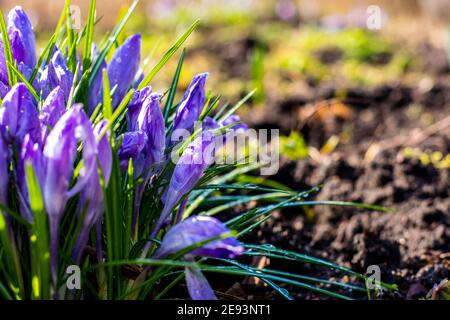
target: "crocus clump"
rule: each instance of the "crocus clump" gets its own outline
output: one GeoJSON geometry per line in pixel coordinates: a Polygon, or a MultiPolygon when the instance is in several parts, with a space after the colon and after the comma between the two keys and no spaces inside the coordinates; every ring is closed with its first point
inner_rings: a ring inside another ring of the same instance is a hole
{"type": "MultiPolygon", "coordinates": [[[[238,178],[262,166],[256,161],[225,163],[215,161],[222,146],[233,142],[235,136],[249,130],[234,113],[252,94],[232,106],[220,103],[220,98],[205,92],[207,73],[197,74],[182,91],[178,82],[184,59],[181,53],[169,91],[162,93],[154,92],[150,86],[153,79],[198,25],[195,21],[148,73],[141,69],[141,34],[125,37],[124,26],[139,1],[134,0],[121,22],[97,46],[93,41],[95,23],[95,1],[91,1],[86,27],[78,31],[71,29],[70,1],[67,0],[57,29],[38,58],[32,24],[22,8],[16,7],[9,13],[5,23],[0,11],[0,75],[0,299],[161,299],[184,278],[191,299],[216,299],[216,294],[205,276],[210,272],[258,278],[286,298],[292,298],[280,284],[287,283],[341,298],[349,298],[303,282],[315,279],[243,264],[237,260],[241,256],[268,256],[278,259],[317,264],[359,276],[354,272],[321,260],[276,248],[271,245],[244,245],[237,238],[250,232],[269,219],[272,212],[277,209],[327,203],[300,201],[313,191],[302,192],[273,188],[273,182],[249,176],[238,178]],[[225,211],[235,214],[224,223],[212,216],[225,211]],[[80,274],[70,275],[75,265],[81,269],[80,274]],[[249,211],[239,213],[234,210],[237,205],[249,211]],[[261,185],[249,185],[244,181],[256,181],[261,185]],[[265,205],[254,207],[260,199],[265,205]]],[[[365,291],[366,289],[327,280],[329,284],[365,291]]],[[[356,204],[339,202],[347,206],[356,204]]]]}
{"type": "MultiPolygon", "coordinates": [[[[152,238],[156,239],[162,229],[170,229],[158,250],[147,243],[144,255],[160,259],[196,243],[228,233],[228,229],[218,219],[197,217],[173,220],[172,214],[182,199],[187,197],[213,160],[203,158],[204,150],[225,133],[213,131],[224,124],[207,125],[212,119],[205,120],[205,129],[182,150],[179,163],[170,164],[169,151],[175,147],[169,136],[175,130],[186,130],[190,135],[205,106],[206,100],[205,86],[207,74],[203,73],[194,77],[175,112],[170,131],[161,109],[162,94],[152,91],[148,85],[142,86],[139,76],[141,37],[138,33],[129,37],[114,52],[109,61],[101,57],[96,45],[92,44],[91,57],[93,66],[97,58],[101,67],[94,71],[92,67],[85,70],[79,61],[75,71],[69,67],[69,48],[59,48],[57,43],[50,47],[47,59],[37,66],[35,37],[30,21],[22,8],[16,7],[7,15],[8,38],[15,70],[7,64],[5,44],[0,42],[0,94],[2,101],[0,113],[0,203],[5,208],[16,210],[29,227],[37,223],[34,205],[36,193],[30,194],[30,172],[35,176],[44,208],[49,236],[48,249],[53,297],[57,297],[59,288],[58,281],[61,259],[69,249],[72,263],[80,264],[85,256],[91,230],[96,229],[98,250],[103,250],[102,228],[106,228],[104,215],[110,182],[114,175],[133,180],[130,240],[134,242],[144,235],[137,228],[148,230],[152,238]],[[162,208],[161,214],[146,221],[141,215],[146,190],[157,187],[153,184],[158,179],[163,182],[152,195],[153,206],[162,208]],[[75,221],[79,225],[70,247],[61,245],[66,234],[61,234],[64,223],[75,221]],[[124,124],[106,116],[105,103],[109,104],[113,113],[122,102],[126,107],[122,111],[124,124]],[[91,79],[83,96],[77,89],[87,76],[91,79]],[[105,79],[112,91],[105,91],[105,79]],[[128,93],[132,93],[129,101],[123,102],[128,93]],[[24,77],[13,77],[18,72],[24,77]],[[128,175],[132,168],[133,176],[128,175]]],[[[237,257],[244,251],[240,243],[230,235],[224,239],[214,241],[189,253],[185,258],[191,262],[198,256],[210,256],[237,257]]],[[[215,298],[200,269],[186,268],[186,278],[192,298],[215,298]]],[[[8,235],[13,244],[19,236],[11,228],[8,235]]],[[[10,223],[11,217],[7,210],[0,210],[4,220],[10,223]]]]}

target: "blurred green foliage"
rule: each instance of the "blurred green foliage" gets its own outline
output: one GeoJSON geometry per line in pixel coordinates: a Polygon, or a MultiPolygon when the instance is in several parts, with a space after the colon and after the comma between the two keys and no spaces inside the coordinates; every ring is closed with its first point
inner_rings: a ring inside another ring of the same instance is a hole
{"type": "Polygon", "coordinates": [[[405,74],[412,63],[412,57],[398,48],[391,42],[379,35],[362,29],[345,29],[337,31],[331,31],[312,27],[303,29],[286,40],[271,56],[271,63],[288,73],[298,73],[318,81],[330,81],[342,83],[349,85],[376,85],[388,81],[392,81],[405,74]]]}
{"type": "Polygon", "coordinates": [[[289,159],[294,160],[302,159],[308,157],[309,153],[308,147],[303,137],[300,133],[294,131],[288,136],[280,136],[280,153],[289,159]]]}

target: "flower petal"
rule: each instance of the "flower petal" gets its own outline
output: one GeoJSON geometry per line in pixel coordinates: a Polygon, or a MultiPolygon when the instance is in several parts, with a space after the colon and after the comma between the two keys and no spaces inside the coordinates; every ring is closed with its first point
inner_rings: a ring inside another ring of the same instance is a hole
{"type": "Polygon", "coordinates": [[[208,76],[208,73],[203,73],[194,77],[191,82],[177,110],[174,121],[174,130],[183,129],[192,132],[195,123],[199,118],[206,102],[205,87],[206,80],[208,76]]]}
{"type": "Polygon", "coordinates": [[[191,298],[194,300],[217,300],[217,298],[214,293],[214,292],[209,283],[199,268],[185,268],[185,275],[187,287],[191,298]]]}
{"type": "Polygon", "coordinates": [[[146,87],[141,90],[135,91],[135,92],[127,108],[128,109],[127,113],[128,131],[135,131],[139,130],[138,123],[138,117],[142,109],[144,102],[150,95],[152,91],[150,87],[146,87]]]}
{"type": "MultiPolygon", "coordinates": [[[[225,225],[215,218],[206,216],[194,216],[183,221],[172,227],[165,236],[161,245],[156,254],[157,258],[165,257],[178,252],[200,242],[213,239],[230,232],[230,231],[225,225]]],[[[216,240],[208,243],[202,247],[194,250],[187,255],[189,256],[201,256],[232,259],[242,254],[244,249],[236,238],[230,236],[228,238],[216,240]]]]}
{"type": "Polygon", "coordinates": [[[20,6],[17,6],[11,10],[8,15],[8,32],[11,44],[12,55],[14,59],[18,64],[21,62],[28,66],[30,69],[34,69],[36,65],[36,43],[32,25],[28,17],[24,11],[20,6]]]}
{"type": "Polygon", "coordinates": [[[71,90],[74,77],[72,73],[69,69],[66,61],[60,50],[56,49],[50,62],[44,69],[40,76],[39,83],[40,89],[41,87],[43,97],[46,98],[50,93],[53,90],[58,86],[63,90],[65,99],[67,101],[71,90]]]}
{"type": "Polygon", "coordinates": [[[107,67],[107,72],[111,89],[115,87],[112,99],[113,108],[116,108],[124,97],[131,86],[137,71],[138,71],[140,60],[141,37],[138,33],[128,38],[115,52],[107,67]]]}
{"type": "Polygon", "coordinates": [[[120,162],[121,170],[125,172],[128,167],[128,162],[132,158],[136,177],[142,173],[144,165],[145,160],[144,156],[142,152],[146,145],[148,140],[147,136],[144,132],[140,131],[136,131],[134,132],[128,132],[123,134],[123,138],[121,146],[119,150],[118,155],[120,162]]]}
{"type": "Polygon", "coordinates": [[[152,165],[160,162],[163,158],[165,146],[165,123],[159,103],[161,95],[157,93],[151,93],[145,100],[137,120],[139,129],[147,134],[148,139],[145,153],[147,160],[145,165],[147,170],[152,165]]]}
{"type": "Polygon", "coordinates": [[[3,138],[1,134],[0,135],[0,203],[4,205],[7,205],[8,194],[9,174],[9,151],[6,143],[3,138]]]}
{"type": "Polygon", "coordinates": [[[42,108],[40,116],[39,116],[41,123],[44,141],[48,134],[51,129],[55,126],[57,122],[62,116],[66,112],[66,107],[64,98],[64,94],[60,86],[58,86],[50,93],[44,102],[42,108]]]}
{"type": "Polygon", "coordinates": [[[18,83],[10,90],[3,100],[3,105],[0,109],[0,125],[3,129],[3,134],[5,139],[10,142],[14,141],[17,144],[18,148],[21,148],[23,140],[26,134],[29,134],[32,140],[36,142],[41,142],[41,137],[40,124],[37,107],[36,107],[34,98],[23,83],[18,83]]]}

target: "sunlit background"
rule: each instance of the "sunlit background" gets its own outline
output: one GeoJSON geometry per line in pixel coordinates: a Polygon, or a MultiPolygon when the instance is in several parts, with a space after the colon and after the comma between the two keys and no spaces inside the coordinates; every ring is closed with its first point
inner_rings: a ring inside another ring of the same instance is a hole
{"type": "MultiPolygon", "coordinates": [[[[195,73],[210,72],[207,89],[212,96],[221,94],[220,105],[235,103],[255,88],[256,92],[239,112],[242,121],[257,129],[280,129],[281,162],[279,175],[273,177],[276,186],[281,182],[296,190],[309,190],[312,186],[324,185],[317,198],[323,200],[353,201],[394,208],[397,214],[389,216],[362,215],[322,208],[304,209],[304,215],[274,215],[275,224],[257,236],[307,251],[316,245],[321,253],[335,250],[338,262],[350,267],[360,268],[397,259],[388,269],[403,279],[405,270],[410,267],[414,276],[407,279],[422,279],[429,290],[435,284],[428,275],[435,269],[418,269],[418,261],[432,261],[423,258],[422,251],[446,254],[448,273],[448,219],[442,218],[449,212],[448,175],[450,162],[450,0],[161,0],[142,0],[118,40],[118,44],[135,32],[142,33],[141,65],[145,72],[151,69],[184,31],[196,20],[200,18],[200,25],[184,44],[186,53],[179,84],[178,102],[195,73]],[[404,268],[403,261],[412,263],[404,268]],[[353,249],[354,257],[347,255],[353,249]]],[[[53,32],[65,0],[0,0],[1,8],[5,13],[15,5],[23,6],[31,18],[36,31],[39,50],[43,48],[53,32]]],[[[132,0],[97,0],[97,24],[95,41],[100,42],[123,16],[132,0]]],[[[167,92],[181,52],[177,52],[151,82],[152,89],[159,92],[167,92]]],[[[88,0],[73,0],[72,4],[79,7],[81,27],[85,24],[89,4],[88,0]]],[[[402,290],[403,297],[410,297],[409,283],[402,290]]],[[[244,176],[242,182],[254,181],[252,177],[244,176]]]]}
{"type": "MultiPolygon", "coordinates": [[[[201,19],[201,30],[192,36],[188,43],[188,58],[181,82],[185,84],[194,73],[208,70],[212,74],[210,83],[222,86],[215,89],[231,99],[253,87],[258,87],[260,100],[271,90],[271,86],[277,86],[276,91],[286,94],[298,89],[299,79],[329,81],[343,83],[375,84],[410,75],[406,70],[413,71],[413,65],[422,62],[411,59],[415,54],[403,48],[419,43],[428,43],[436,47],[446,48],[447,39],[445,30],[450,10],[450,1],[402,0],[376,1],[382,13],[381,31],[366,31],[367,9],[374,1],[332,1],[270,0],[266,1],[248,0],[142,0],[136,13],[129,23],[123,36],[133,32],[141,32],[144,37],[144,52],[149,55],[141,57],[144,64],[151,64],[194,19],[201,19]],[[342,50],[349,58],[336,65],[331,65],[329,60],[337,59],[342,50]],[[374,62],[383,62],[383,68],[374,66],[374,62]],[[402,49],[391,54],[393,45],[402,49]],[[384,35],[390,35],[389,41],[385,40],[384,35]]],[[[15,5],[22,5],[32,18],[40,45],[55,26],[64,0],[0,0],[1,6],[5,12],[15,5]]],[[[98,0],[97,5],[98,30],[109,31],[132,1],[122,0],[98,0]]],[[[80,17],[83,24],[87,16],[88,0],[74,0],[73,4],[80,7],[80,17]]],[[[167,77],[159,75],[155,83],[166,86],[175,62],[167,67],[167,77]]]]}
{"type": "MultiPolygon", "coordinates": [[[[340,1],[274,0],[141,0],[138,7],[119,38],[120,43],[130,34],[138,32],[143,36],[141,64],[145,71],[155,65],[176,39],[197,18],[202,22],[185,44],[187,52],[180,79],[180,96],[194,74],[209,71],[208,89],[213,93],[222,95],[222,101],[236,102],[253,89],[257,89],[252,101],[253,108],[243,108],[240,113],[250,125],[279,126],[266,122],[271,112],[291,105],[293,100],[298,107],[308,102],[327,103],[328,99],[345,97],[349,88],[375,88],[381,86],[431,88],[435,79],[445,79],[449,73],[450,23],[450,0],[397,0],[381,1],[345,0],[340,1]],[[327,92],[330,88],[333,92],[331,97],[327,92]]],[[[30,15],[36,31],[38,44],[41,50],[54,29],[65,0],[1,0],[1,6],[5,13],[15,5],[22,5],[30,15]]],[[[101,41],[100,35],[108,32],[124,14],[132,0],[97,0],[97,42],[101,41]]],[[[169,86],[178,58],[173,58],[152,82],[153,89],[163,92],[169,86]]],[[[89,1],[75,0],[71,3],[79,10],[78,23],[83,26],[87,17],[89,1]]],[[[282,133],[287,134],[298,126],[290,124],[290,117],[282,119],[282,133]]],[[[305,117],[306,108],[302,108],[300,118],[305,117]]]]}

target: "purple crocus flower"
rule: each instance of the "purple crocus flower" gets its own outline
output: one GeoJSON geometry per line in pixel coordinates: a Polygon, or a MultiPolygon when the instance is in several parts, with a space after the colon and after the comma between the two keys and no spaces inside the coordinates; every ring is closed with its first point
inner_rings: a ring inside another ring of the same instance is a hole
{"type": "Polygon", "coordinates": [[[148,180],[149,174],[151,174],[150,167],[162,161],[165,147],[165,125],[159,102],[161,95],[157,93],[151,93],[151,89],[147,88],[139,92],[134,96],[131,107],[127,115],[128,119],[128,126],[130,131],[124,134],[121,148],[119,151],[119,157],[121,164],[123,170],[127,168],[129,159],[133,159],[133,163],[136,177],[144,175],[144,180],[148,180]]]}
{"type": "MultiPolygon", "coordinates": [[[[9,89],[10,88],[6,85],[0,80],[0,97],[2,98],[8,93],[9,89]]],[[[0,72],[1,74],[1,70],[0,72]]]]}
{"type": "MultiPolygon", "coordinates": [[[[165,236],[161,245],[156,254],[157,258],[165,257],[178,252],[200,242],[206,241],[221,236],[231,231],[221,222],[215,218],[207,216],[193,216],[177,224],[170,229],[165,236]]],[[[244,250],[237,239],[230,236],[230,237],[213,241],[208,243],[202,247],[194,250],[186,255],[187,258],[198,256],[233,259],[242,254],[244,250]]]]}
{"type": "MultiPolygon", "coordinates": [[[[100,140],[97,145],[98,152],[97,157],[103,176],[103,179],[106,185],[108,185],[112,169],[112,151],[109,136],[107,132],[100,140]]],[[[107,120],[102,120],[95,126],[94,130],[94,134],[97,140],[103,131],[108,122],[107,120]]]]}
{"type": "Polygon", "coordinates": [[[62,116],[65,113],[66,109],[63,90],[58,86],[50,93],[44,102],[42,108],[39,118],[41,123],[42,129],[42,136],[44,142],[50,130],[55,126],[57,122],[62,116]]]}
{"type": "Polygon", "coordinates": [[[28,17],[24,11],[20,6],[17,6],[11,10],[8,15],[8,32],[11,45],[12,54],[14,59],[18,64],[22,63],[32,70],[36,65],[36,43],[32,25],[28,17]]]}
{"type": "Polygon", "coordinates": [[[62,116],[48,136],[43,152],[43,156],[45,165],[45,171],[41,182],[46,210],[49,216],[51,243],[51,264],[53,272],[56,272],[57,263],[58,231],[59,224],[66,204],[68,199],[80,191],[84,188],[95,170],[97,155],[97,145],[90,121],[84,112],[82,105],[75,105],[62,116]],[[73,167],[77,152],[77,143],[80,139],[83,143],[83,168],[80,170],[76,184],[69,191],[69,184],[73,175],[73,167]]]}
{"type": "Polygon", "coordinates": [[[18,83],[8,93],[3,100],[3,105],[0,109],[0,127],[2,128],[4,137],[8,142],[15,142],[18,148],[21,148],[23,140],[26,134],[29,134],[32,140],[36,142],[41,142],[41,130],[37,107],[36,107],[34,98],[23,83],[18,83]]]}
{"type": "Polygon", "coordinates": [[[208,76],[208,73],[203,73],[194,77],[191,82],[179,106],[175,115],[174,124],[174,131],[180,129],[187,130],[190,132],[192,132],[195,123],[199,118],[206,102],[205,87],[206,80],[208,76]]]}
{"type": "Polygon", "coordinates": [[[234,131],[239,131],[244,130],[244,131],[248,129],[247,125],[243,123],[240,123],[240,117],[237,115],[232,115],[220,122],[218,122],[210,117],[206,117],[203,122],[202,124],[203,128],[209,129],[209,130],[213,129],[217,129],[222,127],[231,126],[228,128],[234,131]]]}
{"type": "Polygon", "coordinates": [[[196,300],[218,300],[212,288],[206,278],[203,274],[199,268],[191,267],[185,267],[185,277],[188,290],[191,299],[196,300]]]}
{"type": "Polygon", "coordinates": [[[240,117],[237,115],[231,115],[223,121],[221,122],[222,126],[226,126],[234,124],[237,124],[229,128],[233,130],[234,131],[244,131],[248,130],[248,126],[244,123],[240,123],[240,117]]]}
{"type": "MultiPolygon", "coordinates": [[[[83,223],[73,254],[73,258],[75,262],[79,263],[83,252],[83,250],[87,243],[90,230],[100,218],[104,208],[103,205],[103,191],[100,182],[99,174],[98,170],[93,170],[92,174],[89,177],[85,187],[83,189],[80,194],[80,211],[86,210],[83,223]]],[[[112,153],[111,146],[109,142],[109,137],[106,133],[100,140],[97,145],[98,152],[97,159],[104,183],[108,186],[112,168],[112,153]]],[[[107,120],[103,120],[94,127],[94,134],[97,139],[99,138],[101,133],[107,124],[107,120]]]]}
{"type": "Polygon", "coordinates": [[[136,165],[141,163],[142,165],[144,156],[142,151],[143,151],[147,144],[148,137],[144,132],[140,131],[136,131],[132,132],[123,133],[123,137],[121,147],[119,150],[118,155],[120,162],[121,170],[126,171],[128,167],[129,160],[133,158],[134,164],[134,168],[136,172],[142,172],[143,168],[136,165]]]}
{"type": "Polygon", "coordinates": [[[134,202],[134,207],[132,219],[132,232],[134,233],[140,205],[145,188],[151,178],[159,168],[159,164],[163,160],[165,148],[165,123],[160,106],[159,102],[161,95],[157,93],[152,93],[150,88],[147,87],[141,90],[136,91],[128,108],[127,116],[129,132],[125,133],[118,154],[122,171],[126,171],[130,159],[133,159],[134,173],[135,177],[142,177],[142,183],[137,187],[134,202]]]}
{"type": "Polygon", "coordinates": [[[39,82],[39,86],[42,93],[43,98],[47,98],[47,97],[55,88],[59,86],[63,91],[66,102],[69,96],[73,81],[74,76],[67,66],[67,63],[60,50],[56,49],[49,64],[45,67],[40,76],[39,82]]]}
{"type": "MultiPolygon", "coordinates": [[[[3,205],[7,205],[8,194],[9,168],[9,152],[8,147],[1,134],[0,135],[0,203],[3,205]]],[[[2,211],[1,209],[0,212],[2,211]]]]}
{"type": "Polygon", "coordinates": [[[144,102],[150,95],[152,91],[150,87],[146,87],[142,89],[135,91],[131,100],[127,107],[127,113],[128,131],[135,131],[139,130],[138,123],[138,117],[142,109],[144,102]]]}
{"type": "Polygon", "coordinates": [[[0,38],[0,93],[1,97],[4,97],[9,89],[9,82],[7,69],[6,60],[4,54],[4,48],[2,40],[0,38]]]}
{"type": "Polygon", "coordinates": [[[113,108],[116,108],[124,97],[131,86],[135,76],[139,68],[140,59],[141,39],[140,33],[135,35],[130,36],[115,52],[107,67],[107,72],[111,89],[115,91],[112,96],[112,102],[113,108]]]}
{"type": "MultiPolygon", "coordinates": [[[[198,243],[214,239],[231,232],[225,225],[215,218],[206,216],[193,216],[179,223],[170,229],[165,236],[160,247],[156,253],[154,258],[164,258],[169,256],[198,243]]],[[[190,252],[185,255],[185,259],[192,261],[195,256],[211,257],[220,258],[233,259],[240,255],[244,252],[244,248],[236,238],[231,236],[223,239],[218,239],[210,242],[201,247],[190,252]]],[[[217,300],[211,287],[199,268],[191,267],[185,269],[186,280],[189,293],[192,299],[197,300],[217,300]]]]}
{"type": "Polygon", "coordinates": [[[159,102],[161,95],[157,93],[151,93],[144,101],[141,111],[138,116],[137,122],[139,129],[147,134],[148,140],[146,148],[144,152],[146,156],[145,170],[151,165],[159,163],[163,158],[165,146],[165,122],[161,110],[159,102]]]}
{"type": "Polygon", "coordinates": [[[162,198],[164,205],[164,207],[160,217],[152,233],[152,237],[155,237],[163,224],[169,216],[176,204],[180,201],[183,196],[191,191],[199,180],[208,166],[214,161],[214,148],[215,135],[210,131],[205,131],[191,143],[188,146],[184,151],[175,167],[174,171],[166,191],[162,198]]]}

